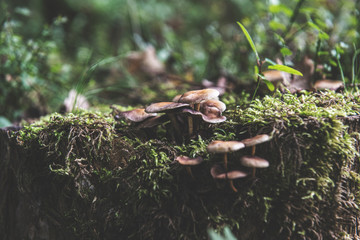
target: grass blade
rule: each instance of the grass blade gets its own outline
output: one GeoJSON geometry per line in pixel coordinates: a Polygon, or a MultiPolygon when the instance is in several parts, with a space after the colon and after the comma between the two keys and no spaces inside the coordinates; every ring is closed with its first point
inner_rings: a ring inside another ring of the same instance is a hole
{"type": "Polygon", "coordinates": [[[268,66],[268,69],[271,69],[280,71],[285,72],[296,75],[303,76],[303,74],[297,70],[294,69],[290,67],[283,65],[275,64],[277,65],[272,65],[268,66]]]}
{"type": "Polygon", "coordinates": [[[254,43],[251,37],[245,27],[239,22],[236,23],[241,27],[241,28],[249,43],[256,56],[258,62],[259,60],[260,62],[260,58],[257,51],[254,43]]]}
{"type": "Polygon", "coordinates": [[[352,61],[352,82],[353,86],[355,84],[355,80],[357,79],[359,71],[357,73],[356,70],[356,64],[357,56],[360,55],[360,49],[357,49],[354,54],[352,61]]]}

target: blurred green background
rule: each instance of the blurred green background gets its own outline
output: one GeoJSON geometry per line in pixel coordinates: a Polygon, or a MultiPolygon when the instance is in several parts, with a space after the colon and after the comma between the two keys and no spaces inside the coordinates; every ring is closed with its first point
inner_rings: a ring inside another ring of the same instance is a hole
{"type": "Polygon", "coordinates": [[[323,66],[321,76],[331,79],[341,79],[337,58],[339,58],[346,82],[351,83],[359,72],[357,51],[360,46],[360,0],[320,0],[306,1],[264,0],[260,1],[240,0],[230,0],[226,1],[210,0],[189,1],[157,0],[138,1],[132,0],[27,0],[14,0],[1,3],[0,50],[0,128],[22,119],[34,118],[55,111],[61,111],[62,105],[70,90],[75,89],[87,98],[91,106],[106,106],[110,104],[131,105],[143,105],[155,100],[167,100],[186,89],[197,87],[204,78],[215,82],[220,75],[226,75],[234,85],[254,82],[255,57],[247,41],[236,22],[240,21],[248,30],[254,41],[262,59],[280,59],[289,66],[294,66],[306,56],[323,66]],[[150,45],[155,49],[155,62],[163,64],[163,71],[153,73],[140,68],[130,60],[134,58],[134,52],[146,51],[150,45]]]}

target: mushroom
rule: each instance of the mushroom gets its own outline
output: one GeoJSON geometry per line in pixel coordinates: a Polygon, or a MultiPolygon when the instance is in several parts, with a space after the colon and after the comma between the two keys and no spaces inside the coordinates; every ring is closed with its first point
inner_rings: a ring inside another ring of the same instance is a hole
{"type": "Polygon", "coordinates": [[[137,108],[139,109],[135,109],[128,111],[121,112],[116,115],[116,118],[120,118],[122,117],[127,119],[133,122],[141,122],[151,117],[153,117],[157,115],[157,113],[149,113],[145,112],[145,109],[141,108],[137,108]]]}
{"type": "Polygon", "coordinates": [[[192,109],[199,111],[200,106],[200,102],[211,99],[217,98],[219,95],[219,91],[218,91],[214,89],[204,89],[200,90],[197,90],[189,91],[183,94],[178,100],[178,102],[183,103],[187,103],[191,105],[193,105],[192,109]]]}
{"type": "Polygon", "coordinates": [[[338,80],[332,80],[322,79],[324,80],[319,80],[315,82],[314,87],[317,91],[319,89],[324,89],[337,90],[339,88],[344,86],[342,81],[338,80]]]}
{"type": "Polygon", "coordinates": [[[215,100],[211,99],[213,100],[208,100],[201,102],[200,107],[200,111],[203,113],[202,117],[205,122],[212,123],[218,123],[222,122],[226,120],[226,116],[222,116],[222,111],[223,113],[226,109],[226,104],[218,100],[215,100]]]}
{"type": "Polygon", "coordinates": [[[214,108],[218,109],[221,113],[225,111],[226,109],[226,104],[218,100],[213,99],[209,99],[209,100],[202,101],[200,104],[200,110],[201,112],[205,112],[209,110],[208,109],[214,108]]]}
{"type": "Polygon", "coordinates": [[[188,127],[193,129],[189,129],[189,134],[193,132],[194,128],[196,130],[198,130],[198,123],[197,125],[193,118],[197,116],[201,117],[203,121],[214,124],[223,122],[227,119],[226,118],[225,116],[221,116],[221,114],[218,109],[214,108],[213,108],[208,111],[207,110],[207,114],[188,108],[184,108],[183,110],[182,108],[182,112],[189,114],[190,117],[192,115],[191,119],[193,120],[192,122],[193,124],[188,127]]]}
{"type": "Polygon", "coordinates": [[[266,134],[262,134],[251,138],[245,139],[241,141],[245,146],[246,147],[252,147],[252,151],[251,154],[253,156],[255,155],[256,145],[265,142],[269,141],[272,138],[268,135],[266,134]]]}
{"type": "Polygon", "coordinates": [[[176,95],[172,100],[174,102],[179,102],[177,101],[181,98],[182,94],[178,94],[180,95],[176,95]]]}
{"type": "Polygon", "coordinates": [[[213,178],[216,179],[227,179],[229,180],[229,184],[231,188],[234,192],[236,192],[238,191],[235,187],[233,183],[233,181],[234,179],[243,178],[247,176],[248,174],[245,172],[238,170],[234,170],[226,172],[218,165],[214,165],[211,169],[210,172],[213,178]]]}
{"type": "Polygon", "coordinates": [[[245,147],[245,146],[242,142],[238,141],[225,141],[215,140],[211,142],[207,147],[208,152],[215,153],[223,153],[223,157],[225,170],[227,170],[227,153],[237,151],[245,147]]]}
{"type": "Polygon", "coordinates": [[[262,158],[255,156],[245,156],[241,157],[240,161],[243,166],[252,168],[253,169],[252,173],[252,177],[255,177],[256,168],[266,168],[269,166],[269,162],[266,160],[262,158]]]}
{"type": "Polygon", "coordinates": [[[179,127],[178,123],[176,119],[175,114],[177,110],[176,109],[188,106],[190,105],[186,103],[165,102],[157,102],[159,103],[154,103],[146,107],[145,110],[148,113],[164,113],[168,116],[174,127],[176,132],[179,137],[181,136],[181,131],[179,127]]]}
{"type": "MultiPolygon", "coordinates": [[[[183,94],[178,100],[179,103],[189,103],[193,110],[199,111],[200,107],[200,102],[206,100],[213,99],[218,97],[220,93],[217,90],[213,89],[204,89],[200,90],[197,90],[189,91],[183,94]]],[[[193,118],[190,116],[188,116],[189,135],[190,137],[193,133],[193,118]]]]}
{"type": "Polygon", "coordinates": [[[187,156],[177,156],[175,160],[179,162],[179,164],[183,165],[185,166],[187,171],[192,178],[194,178],[194,177],[191,170],[191,166],[197,165],[203,162],[203,158],[200,156],[195,158],[191,158],[187,156]]]}

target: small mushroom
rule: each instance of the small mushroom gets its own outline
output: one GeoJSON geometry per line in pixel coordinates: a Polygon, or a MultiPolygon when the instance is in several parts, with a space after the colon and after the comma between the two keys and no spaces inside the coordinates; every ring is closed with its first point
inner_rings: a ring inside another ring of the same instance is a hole
{"type": "Polygon", "coordinates": [[[205,100],[213,99],[218,97],[220,92],[214,89],[203,89],[201,90],[197,90],[189,91],[183,94],[178,100],[178,102],[183,103],[187,103],[191,105],[194,105],[193,109],[199,111],[200,103],[201,102],[205,100]]]}
{"type": "Polygon", "coordinates": [[[281,86],[281,84],[288,86],[290,81],[291,75],[288,73],[276,70],[268,70],[263,72],[264,77],[269,81],[272,82],[275,87],[281,86]]]}
{"type": "Polygon", "coordinates": [[[242,156],[240,159],[241,164],[246,167],[249,167],[253,169],[252,173],[252,177],[255,177],[256,168],[266,168],[269,166],[269,162],[266,160],[262,158],[255,156],[242,156]]]}
{"type": "Polygon", "coordinates": [[[314,87],[317,90],[326,89],[333,90],[337,90],[339,88],[344,86],[342,81],[338,80],[332,80],[322,79],[324,80],[319,80],[315,82],[314,87]]]}
{"type": "Polygon", "coordinates": [[[214,108],[218,109],[221,113],[225,111],[226,109],[226,104],[218,100],[212,99],[209,100],[206,100],[201,102],[200,105],[200,110],[201,112],[205,112],[209,109],[214,108]]]}
{"type": "MultiPolygon", "coordinates": [[[[213,89],[204,89],[200,90],[197,90],[189,91],[183,94],[178,100],[179,103],[189,103],[193,110],[199,111],[200,107],[200,102],[201,102],[205,100],[213,99],[218,97],[220,93],[217,90],[213,89]]],[[[189,133],[190,137],[193,133],[193,119],[190,115],[188,118],[189,133]]]]}
{"type": "Polygon", "coordinates": [[[182,135],[181,132],[180,128],[176,119],[175,115],[179,108],[182,108],[190,105],[185,103],[165,102],[157,102],[159,103],[154,103],[146,107],[145,110],[148,113],[163,113],[167,114],[174,127],[176,132],[179,137],[182,135]]]}
{"type": "Polygon", "coordinates": [[[203,114],[202,117],[205,122],[212,123],[218,123],[222,122],[226,120],[226,116],[222,116],[222,111],[223,113],[226,109],[226,105],[222,102],[218,100],[207,100],[200,103],[200,110],[203,114]]]}
{"type": "Polygon", "coordinates": [[[245,139],[241,141],[245,146],[246,147],[252,147],[252,151],[251,155],[253,156],[255,155],[256,145],[265,142],[269,141],[272,138],[268,135],[266,134],[262,134],[251,138],[245,139]]]}
{"type": "Polygon", "coordinates": [[[223,157],[225,170],[227,170],[227,153],[237,151],[245,147],[244,143],[243,143],[239,141],[225,141],[215,140],[211,142],[207,147],[208,152],[215,153],[223,153],[223,157]]]}
{"type": "Polygon", "coordinates": [[[238,170],[234,170],[226,172],[218,165],[214,165],[211,169],[210,172],[213,178],[216,179],[225,179],[229,180],[229,184],[231,188],[234,192],[236,192],[238,191],[235,187],[233,183],[233,181],[234,179],[243,178],[247,176],[248,174],[245,172],[238,170]]]}
{"type": "Polygon", "coordinates": [[[195,128],[195,131],[199,130],[198,129],[198,122],[196,121],[194,121],[198,119],[194,119],[197,115],[199,118],[201,117],[203,121],[214,124],[219,123],[226,121],[226,117],[225,116],[221,116],[221,114],[218,109],[214,108],[213,108],[205,114],[201,112],[189,108],[185,108],[181,110],[183,111],[182,112],[186,113],[190,116],[191,116],[192,121],[192,125],[190,122],[189,127],[189,134],[193,132],[195,128]]]}
{"type": "Polygon", "coordinates": [[[185,166],[187,171],[192,178],[194,178],[194,177],[191,170],[191,166],[197,165],[203,162],[203,158],[199,156],[200,157],[192,158],[191,158],[187,156],[177,156],[175,160],[179,162],[179,164],[183,165],[185,166]]]}
{"type": "Polygon", "coordinates": [[[126,111],[118,113],[116,117],[119,118],[123,117],[133,122],[141,122],[151,117],[153,117],[157,115],[157,113],[149,113],[145,112],[145,109],[141,108],[137,108],[139,109],[135,109],[128,111],[126,111]]]}

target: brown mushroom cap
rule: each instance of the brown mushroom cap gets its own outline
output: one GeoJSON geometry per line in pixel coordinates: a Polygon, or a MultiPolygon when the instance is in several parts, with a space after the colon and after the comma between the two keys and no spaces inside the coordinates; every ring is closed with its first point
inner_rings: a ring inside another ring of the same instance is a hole
{"type": "Polygon", "coordinates": [[[203,162],[203,158],[199,156],[200,157],[192,158],[191,158],[187,156],[177,156],[175,160],[179,162],[182,165],[186,165],[188,166],[201,164],[199,163],[203,162]]]}
{"type": "Polygon", "coordinates": [[[245,147],[245,146],[242,142],[238,141],[226,141],[214,140],[216,141],[212,141],[207,147],[207,149],[209,152],[216,153],[224,153],[236,151],[241,149],[245,147]]]}
{"type": "Polygon", "coordinates": [[[220,112],[224,112],[226,109],[226,104],[218,100],[210,99],[211,100],[206,100],[201,102],[200,105],[200,111],[201,111],[206,114],[207,110],[213,108],[217,108],[220,112]]]}
{"type": "Polygon", "coordinates": [[[265,142],[269,141],[271,138],[269,135],[265,134],[260,134],[262,135],[258,135],[254,137],[242,140],[241,142],[245,144],[246,147],[254,146],[255,145],[265,142]]]}
{"type": "Polygon", "coordinates": [[[172,100],[174,102],[179,102],[177,101],[181,98],[182,94],[178,94],[180,95],[176,95],[172,100]]]}
{"type": "Polygon", "coordinates": [[[230,179],[230,180],[239,178],[243,178],[247,176],[248,174],[248,173],[238,170],[233,170],[228,172],[224,172],[224,171],[219,165],[215,165],[211,168],[210,172],[213,178],[216,179],[230,179]]]}
{"type": "Polygon", "coordinates": [[[339,80],[332,80],[322,79],[324,80],[319,80],[315,82],[314,87],[316,89],[326,89],[335,90],[341,87],[343,87],[343,82],[339,80]]]}
{"type": "Polygon", "coordinates": [[[240,159],[241,164],[246,167],[257,168],[267,168],[269,166],[269,162],[266,160],[262,158],[255,156],[242,156],[240,159]]]}
{"type": "Polygon", "coordinates": [[[189,91],[183,94],[178,101],[178,102],[182,103],[195,104],[202,102],[200,101],[216,98],[219,96],[220,92],[214,89],[203,89],[201,90],[197,90],[189,91]]]}
{"type": "Polygon", "coordinates": [[[143,121],[148,118],[153,117],[157,115],[156,113],[149,113],[145,112],[145,109],[141,108],[137,109],[136,109],[119,113],[118,115],[121,117],[123,117],[133,122],[139,122],[143,121]]]}
{"type": "Polygon", "coordinates": [[[175,109],[188,106],[190,105],[186,103],[167,102],[157,102],[159,103],[154,103],[146,107],[145,110],[148,113],[154,113],[167,112],[172,110],[175,109]]]}
{"type": "Polygon", "coordinates": [[[269,81],[274,82],[272,81],[277,81],[282,80],[283,76],[281,71],[275,70],[268,70],[263,72],[264,77],[269,81]]]}
{"type": "Polygon", "coordinates": [[[226,121],[227,118],[224,116],[208,116],[203,114],[202,117],[202,119],[206,122],[214,124],[219,123],[226,121]]]}

